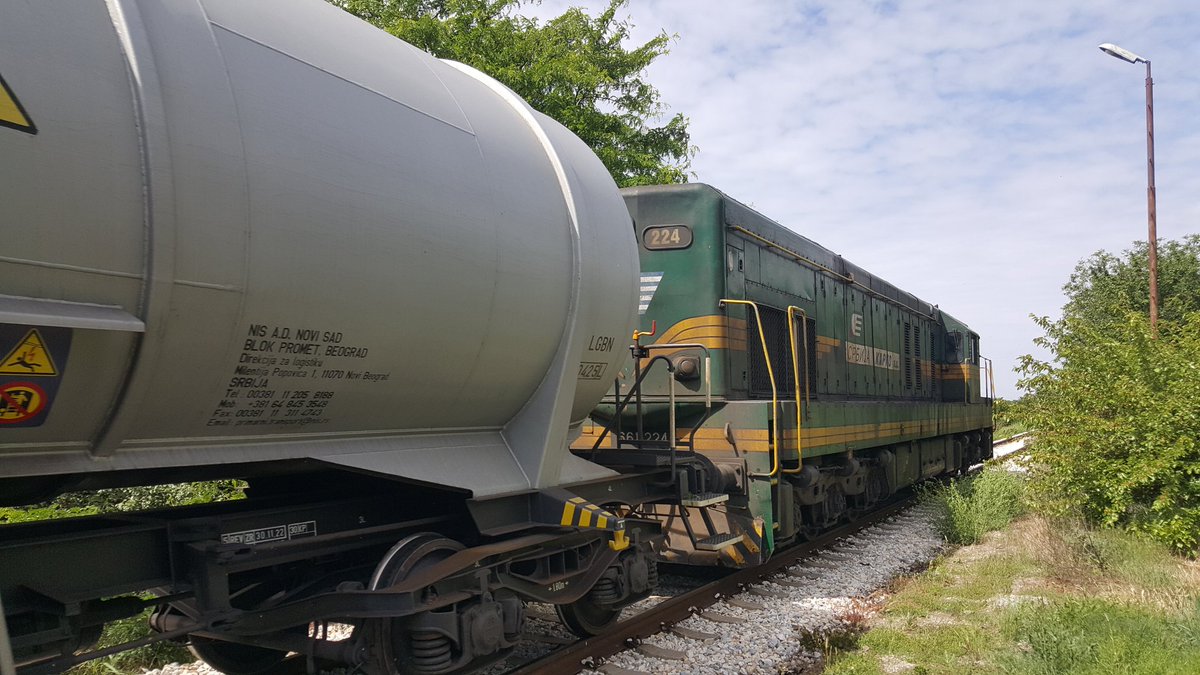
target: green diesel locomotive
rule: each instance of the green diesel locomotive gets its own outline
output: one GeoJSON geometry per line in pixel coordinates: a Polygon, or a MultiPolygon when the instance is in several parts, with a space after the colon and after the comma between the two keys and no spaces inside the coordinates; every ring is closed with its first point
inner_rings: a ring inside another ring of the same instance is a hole
{"type": "Polygon", "coordinates": [[[634,334],[634,360],[615,380],[613,389],[572,446],[576,454],[621,471],[671,468],[678,493],[676,503],[645,506],[634,514],[661,521],[667,534],[658,554],[663,561],[748,567],[766,559],[775,548],[822,531],[923,479],[956,472],[991,456],[993,387],[990,363],[979,354],[979,336],[963,323],[711,187],[691,184],[633,188],[622,191],[639,239],[641,269],[640,330],[634,334]]]}

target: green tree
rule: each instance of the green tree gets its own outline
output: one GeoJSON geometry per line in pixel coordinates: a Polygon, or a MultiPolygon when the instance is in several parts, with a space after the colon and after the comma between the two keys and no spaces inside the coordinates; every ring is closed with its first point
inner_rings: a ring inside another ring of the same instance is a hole
{"type": "Polygon", "coordinates": [[[1019,386],[1031,394],[1022,404],[1023,414],[1037,435],[1030,448],[1030,466],[1043,504],[1053,511],[1074,511],[1099,524],[1128,526],[1162,540],[1180,552],[1195,556],[1200,545],[1200,287],[1194,279],[1200,267],[1200,238],[1189,237],[1180,242],[1165,242],[1159,339],[1152,339],[1146,314],[1148,287],[1145,248],[1136,248],[1119,257],[1100,252],[1081,262],[1065,289],[1069,298],[1061,320],[1034,317],[1045,335],[1034,341],[1052,354],[1051,360],[1022,356],[1019,386]]]}
{"type": "Polygon", "coordinates": [[[347,11],[436,56],[466,63],[498,79],[530,103],[534,108],[564,124],[595,151],[620,186],[686,182],[692,154],[687,118],[678,113],[658,126],[667,109],[657,89],[645,80],[645,69],[658,57],[667,53],[670,37],[664,32],[634,49],[624,47],[631,25],[627,19],[617,19],[617,12],[628,0],[611,0],[607,8],[594,17],[577,7],[543,23],[517,12],[529,0],[328,0],[347,11]]]}
{"type": "MultiPolygon", "coordinates": [[[[1149,313],[1148,244],[1139,242],[1120,256],[1102,250],[1079,262],[1064,289],[1069,299],[1063,310],[1065,316],[1079,318],[1089,323],[1099,324],[1111,321],[1121,321],[1125,312],[1149,313]]],[[[1189,235],[1178,241],[1166,240],[1161,242],[1158,254],[1158,278],[1160,297],[1160,319],[1177,322],[1190,313],[1200,311],[1200,235],[1189,235]]]]}

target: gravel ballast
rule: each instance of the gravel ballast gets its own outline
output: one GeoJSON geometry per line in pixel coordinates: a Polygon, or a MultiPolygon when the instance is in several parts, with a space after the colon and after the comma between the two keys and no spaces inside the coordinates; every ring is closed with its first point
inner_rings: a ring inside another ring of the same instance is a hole
{"type": "Polygon", "coordinates": [[[653,673],[676,673],[692,675],[714,675],[728,673],[777,673],[782,670],[799,671],[818,662],[819,654],[804,650],[802,636],[834,633],[844,628],[843,617],[856,610],[862,598],[887,585],[895,577],[927,566],[946,546],[935,528],[933,512],[929,507],[917,506],[843,540],[756,587],[771,594],[744,593],[736,597],[765,607],[761,610],[747,609],[727,601],[719,602],[707,611],[745,620],[741,623],[724,623],[693,616],[678,626],[719,636],[716,640],[698,641],[664,633],[646,639],[645,644],[684,653],[683,661],[654,658],[632,649],[612,657],[607,663],[622,669],[653,673]],[[776,583],[802,581],[802,586],[776,583]]]}

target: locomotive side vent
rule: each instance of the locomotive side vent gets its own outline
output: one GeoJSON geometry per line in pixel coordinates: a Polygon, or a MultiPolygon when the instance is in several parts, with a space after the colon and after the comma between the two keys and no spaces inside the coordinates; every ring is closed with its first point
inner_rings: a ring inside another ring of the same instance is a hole
{"type": "Polygon", "coordinates": [[[919,325],[917,330],[914,334],[914,351],[915,357],[914,372],[915,388],[920,392],[923,388],[923,379],[922,370],[925,362],[922,357],[921,344],[921,330],[923,327],[919,325]]]}
{"type": "MultiPolygon", "coordinates": [[[[783,399],[788,399],[795,390],[788,333],[788,322],[784,311],[762,305],[759,305],[764,334],[779,397],[783,399]]],[[[756,325],[751,314],[747,323],[747,350],[749,357],[749,394],[751,398],[771,398],[772,392],[770,376],[764,359],[756,325]]],[[[811,329],[809,335],[815,337],[811,329]]],[[[803,359],[802,352],[798,357],[803,359]]]]}
{"type": "Polygon", "coordinates": [[[912,345],[912,327],[910,322],[904,322],[904,342],[903,346],[904,360],[904,378],[906,390],[912,390],[913,386],[913,368],[912,345]]]}

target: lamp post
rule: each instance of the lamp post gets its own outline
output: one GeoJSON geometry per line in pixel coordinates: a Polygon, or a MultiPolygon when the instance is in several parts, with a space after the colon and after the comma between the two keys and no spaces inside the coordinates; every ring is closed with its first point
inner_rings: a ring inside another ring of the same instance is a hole
{"type": "Polygon", "coordinates": [[[1151,73],[1151,61],[1111,43],[1099,44],[1099,49],[1114,57],[1133,64],[1141,62],[1146,64],[1146,77],[1145,81],[1146,95],[1147,163],[1148,178],[1147,201],[1148,214],[1149,300],[1149,313],[1152,335],[1157,338],[1158,302],[1157,247],[1156,226],[1156,197],[1154,169],[1153,84],[1151,73]]]}

